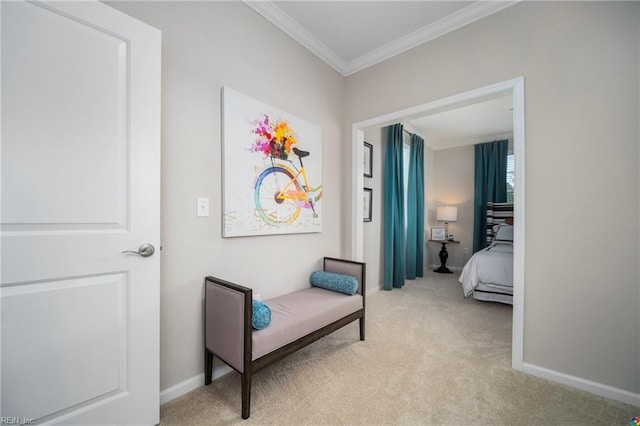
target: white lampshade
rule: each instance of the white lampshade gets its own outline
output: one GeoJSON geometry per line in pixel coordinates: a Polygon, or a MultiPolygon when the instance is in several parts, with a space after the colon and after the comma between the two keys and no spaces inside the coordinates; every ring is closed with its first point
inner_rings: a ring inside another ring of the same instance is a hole
{"type": "Polygon", "coordinates": [[[457,221],[458,211],[457,207],[446,206],[437,207],[437,221],[449,222],[453,222],[457,221]]]}

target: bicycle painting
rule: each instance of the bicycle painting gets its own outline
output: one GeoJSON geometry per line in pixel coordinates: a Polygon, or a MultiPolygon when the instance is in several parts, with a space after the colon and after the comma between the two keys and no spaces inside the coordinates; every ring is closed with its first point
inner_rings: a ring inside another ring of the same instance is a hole
{"type": "Polygon", "coordinates": [[[254,235],[311,232],[321,232],[321,206],[322,194],[321,171],[321,133],[320,128],[296,117],[278,111],[258,101],[224,87],[224,206],[223,237],[254,235]]]}

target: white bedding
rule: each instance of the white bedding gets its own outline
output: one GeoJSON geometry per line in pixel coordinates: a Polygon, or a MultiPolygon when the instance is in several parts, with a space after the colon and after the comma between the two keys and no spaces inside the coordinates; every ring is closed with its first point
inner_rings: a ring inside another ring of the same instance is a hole
{"type": "Polygon", "coordinates": [[[469,296],[480,283],[489,284],[495,284],[503,286],[513,287],[513,247],[511,242],[501,242],[495,241],[488,247],[474,254],[469,260],[465,266],[458,280],[462,285],[465,297],[469,296]]]}

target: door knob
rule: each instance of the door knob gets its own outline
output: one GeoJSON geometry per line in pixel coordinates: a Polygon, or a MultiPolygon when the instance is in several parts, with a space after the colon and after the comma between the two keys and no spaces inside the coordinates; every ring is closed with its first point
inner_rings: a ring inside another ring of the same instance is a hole
{"type": "Polygon", "coordinates": [[[148,257],[153,255],[155,251],[154,245],[150,244],[144,244],[139,247],[138,251],[124,251],[121,253],[129,253],[138,255],[144,257],[148,257]]]}

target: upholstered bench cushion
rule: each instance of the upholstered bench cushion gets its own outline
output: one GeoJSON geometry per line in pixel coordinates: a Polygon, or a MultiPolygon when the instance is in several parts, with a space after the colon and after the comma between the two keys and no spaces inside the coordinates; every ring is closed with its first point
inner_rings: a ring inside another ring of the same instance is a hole
{"type": "Polygon", "coordinates": [[[319,288],[313,287],[264,301],[271,308],[271,324],[263,330],[253,330],[252,359],[254,360],[311,333],[316,330],[363,308],[362,296],[358,294],[351,296],[319,288]]]}

